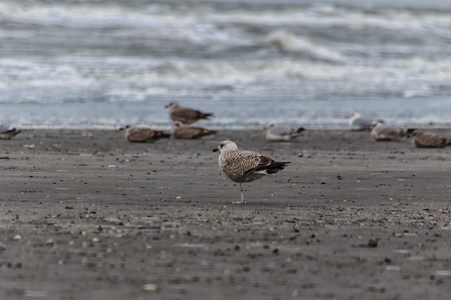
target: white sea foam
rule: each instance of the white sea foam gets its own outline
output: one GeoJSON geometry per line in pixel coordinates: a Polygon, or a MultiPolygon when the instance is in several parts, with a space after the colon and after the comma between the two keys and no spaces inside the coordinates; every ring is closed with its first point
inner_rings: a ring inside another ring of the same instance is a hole
{"type": "Polygon", "coordinates": [[[86,27],[137,26],[150,27],[159,26],[164,27],[168,24],[185,26],[205,22],[285,25],[334,26],[348,26],[356,28],[371,27],[380,27],[392,29],[414,29],[434,27],[451,27],[451,20],[447,11],[433,10],[424,12],[420,14],[415,10],[387,9],[381,10],[381,13],[368,13],[364,10],[348,7],[341,7],[325,4],[299,5],[284,9],[269,9],[265,8],[256,10],[239,8],[227,10],[208,8],[199,5],[185,6],[179,5],[151,4],[144,7],[140,5],[132,6],[100,3],[54,2],[31,2],[3,1],[0,5],[0,14],[4,20],[43,25],[60,25],[70,27],[86,27]]]}
{"type": "Polygon", "coordinates": [[[389,4],[367,6],[354,0],[350,5],[317,4],[314,0],[299,4],[295,0],[280,6],[280,0],[232,3],[226,0],[184,2],[172,1],[142,5],[143,1],[54,1],[0,1],[0,121],[27,126],[110,127],[126,123],[155,123],[162,126],[168,125],[167,111],[163,107],[171,100],[221,113],[207,124],[220,127],[259,126],[273,120],[283,124],[303,124],[311,126],[347,126],[343,116],[351,111],[360,111],[396,124],[437,122],[449,123],[451,84],[451,54],[448,50],[451,28],[450,10],[422,7],[414,9],[389,4]]]}
{"type": "Polygon", "coordinates": [[[315,45],[311,42],[296,35],[286,31],[282,30],[278,30],[270,33],[262,39],[257,43],[258,46],[275,45],[283,52],[290,53],[297,52],[302,53],[306,53],[313,56],[314,58],[327,60],[334,61],[343,61],[344,58],[339,52],[331,50],[321,46],[315,45]]]}

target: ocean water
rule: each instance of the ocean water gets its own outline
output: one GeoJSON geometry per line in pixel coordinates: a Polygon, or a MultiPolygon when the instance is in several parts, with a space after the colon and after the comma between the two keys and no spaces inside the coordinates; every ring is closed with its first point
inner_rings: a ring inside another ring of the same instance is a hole
{"type": "Polygon", "coordinates": [[[216,114],[212,121],[202,121],[200,125],[221,128],[253,128],[271,122],[317,128],[338,128],[347,126],[345,115],[353,111],[397,125],[438,126],[451,126],[451,2],[447,0],[371,0],[314,1],[300,0],[205,0],[201,1],[95,0],[1,0],[0,5],[0,122],[26,128],[116,128],[125,124],[145,124],[158,127],[170,127],[165,105],[172,101],[216,114]]]}

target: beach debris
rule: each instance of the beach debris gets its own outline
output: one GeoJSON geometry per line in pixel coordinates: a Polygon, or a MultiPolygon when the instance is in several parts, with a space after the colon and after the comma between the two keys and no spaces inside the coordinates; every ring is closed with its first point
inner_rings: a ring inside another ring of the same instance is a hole
{"type": "Polygon", "coordinates": [[[302,127],[293,128],[293,127],[278,125],[275,123],[271,123],[267,125],[262,128],[266,131],[266,140],[269,141],[290,141],[301,135],[301,133],[306,130],[302,127]]]}
{"type": "Polygon", "coordinates": [[[135,127],[132,125],[126,125],[126,126],[119,129],[120,130],[125,130],[125,135],[128,141],[132,143],[139,143],[152,142],[157,140],[161,138],[169,138],[170,134],[164,132],[159,130],[154,130],[148,127],[142,126],[135,127]]]}
{"type": "Polygon", "coordinates": [[[351,247],[355,247],[370,248],[375,248],[379,245],[378,244],[379,239],[377,238],[370,238],[366,244],[362,244],[354,245],[351,247]]]}
{"type": "Polygon", "coordinates": [[[379,245],[378,244],[379,239],[376,238],[376,239],[371,238],[371,240],[370,238],[367,244],[367,247],[374,248],[375,248],[379,245]]]}
{"type": "Polygon", "coordinates": [[[403,137],[407,136],[408,134],[413,133],[415,129],[409,128],[396,127],[392,127],[384,126],[382,121],[377,121],[373,127],[371,133],[371,137],[376,141],[396,141],[403,137]]]}
{"type": "Polygon", "coordinates": [[[144,285],[143,286],[143,290],[146,291],[157,291],[158,287],[156,284],[146,284],[144,285]]]}
{"type": "Polygon", "coordinates": [[[171,135],[173,138],[180,139],[194,139],[199,138],[203,136],[213,134],[217,132],[215,131],[209,130],[205,128],[197,126],[188,125],[184,125],[183,123],[177,121],[173,123],[171,130],[171,135]]]}
{"type": "Polygon", "coordinates": [[[0,123],[0,139],[8,140],[12,138],[18,134],[21,133],[21,130],[18,130],[14,127],[9,127],[4,125],[0,123]]]}
{"type": "Polygon", "coordinates": [[[26,290],[24,293],[24,297],[29,298],[46,298],[48,297],[48,293],[45,291],[40,291],[36,290],[34,291],[30,290],[26,290]]]}
{"type": "Polygon", "coordinates": [[[362,117],[360,113],[356,112],[354,112],[350,114],[345,116],[346,119],[350,119],[348,123],[352,130],[361,131],[367,131],[371,130],[371,126],[376,123],[372,120],[367,118],[362,117]]]}
{"type": "Polygon", "coordinates": [[[245,202],[243,192],[242,182],[250,182],[259,179],[266,175],[274,174],[284,169],[289,162],[278,162],[267,156],[251,151],[243,150],[239,150],[236,144],[233,141],[227,140],[222,142],[221,142],[219,146],[213,149],[213,152],[220,151],[219,160],[218,158],[219,165],[222,170],[229,179],[240,184],[241,198],[241,202],[233,202],[231,203],[244,204],[245,202]]]}
{"type": "Polygon", "coordinates": [[[204,113],[198,110],[186,107],[181,107],[178,102],[174,101],[169,103],[165,108],[169,108],[169,116],[173,122],[178,121],[184,124],[188,124],[188,125],[196,122],[201,119],[209,119],[209,117],[213,116],[213,113],[204,113]]]}
{"type": "Polygon", "coordinates": [[[451,145],[451,139],[448,139],[441,136],[440,135],[428,132],[424,132],[415,130],[412,134],[413,139],[413,143],[414,143],[416,147],[423,148],[443,148],[443,147],[451,145]]]}

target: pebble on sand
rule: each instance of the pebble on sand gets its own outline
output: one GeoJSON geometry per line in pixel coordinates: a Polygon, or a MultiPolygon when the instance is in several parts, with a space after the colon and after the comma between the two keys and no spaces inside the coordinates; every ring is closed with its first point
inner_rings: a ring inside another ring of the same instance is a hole
{"type": "Polygon", "coordinates": [[[158,287],[156,284],[145,284],[143,287],[144,290],[147,291],[157,291],[158,287]]]}

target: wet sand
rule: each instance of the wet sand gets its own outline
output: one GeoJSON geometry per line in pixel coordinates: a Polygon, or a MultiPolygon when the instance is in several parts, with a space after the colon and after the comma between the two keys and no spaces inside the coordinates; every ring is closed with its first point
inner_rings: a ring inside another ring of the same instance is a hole
{"type": "MultiPolygon", "coordinates": [[[[131,144],[126,141],[122,132],[78,130],[26,130],[11,141],[1,141],[0,164],[0,299],[351,299],[447,299],[451,292],[451,147],[442,149],[417,149],[410,141],[392,142],[373,142],[367,132],[317,130],[309,131],[293,143],[267,143],[260,131],[226,131],[198,140],[163,139],[151,144],[131,144]],[[245,185],[245,205],[229,204],[240,197],[239,185],[227,180],[219,169],[213,148],[225,139],[233,139],[240,148],[254,150],[292,164],[279,173],[245,185]]],[[[434,130],[451,137],[451,130],[434,130]]]]}

